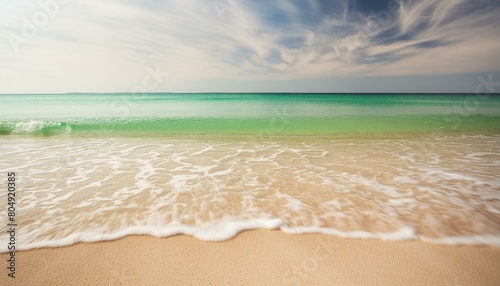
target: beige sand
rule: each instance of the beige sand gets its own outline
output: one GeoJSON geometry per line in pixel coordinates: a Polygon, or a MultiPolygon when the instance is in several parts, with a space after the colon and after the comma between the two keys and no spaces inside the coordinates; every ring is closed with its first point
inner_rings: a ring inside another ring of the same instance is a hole
{"type": "MultiPolygon", "coordinates": [[[[300,235],[290,235],[277,231],[256,230],[244,232],[229,241],[221,242],[206,242],[187,236],[178,236],[161,239],[147,236],[134,236],[115,241],[88,244],[84,243],[71,246],[18,252],[17,279],[8,278],[6,268],[2,265],[0,285],[211,285],[500,285],[500,248],[484,247],[444,246],[415,241],[401,242],[388,242],[376,240],[354,240],[314,234],[300,235]]],[[[1,261],[6,265],[7,254],[1,254],[1,261]]]]}

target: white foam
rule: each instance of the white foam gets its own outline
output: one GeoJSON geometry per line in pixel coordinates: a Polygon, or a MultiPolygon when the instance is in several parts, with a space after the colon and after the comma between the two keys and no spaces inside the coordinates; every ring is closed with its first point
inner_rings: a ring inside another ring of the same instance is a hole
{"type": "MultiPolygon", "coordinates": [[[[31,134],[41,130],[47,127],[53,127],[62,126],[63,123],[54,121],[34,120],[29,120],[31,121],[11,122],[12,128],[13,126],[12,134],[31,134]]],[[[71,126],[67,123],[65,129],[66,133],[70,133],[72,130],[71,126]]]]}
{"type": "MultiPolygon", "coordinates": [[[[163,227],[155,226],[135,226],[127,227],[118,231],[110,233],[102,232],[84,232],[74,233],[64,238],[48,240],[36,241],[18,245],[17,250],[26,250],[45,247],[59,247],[66,246],[81,242],[93,242],[113,240],[119,239],[131,235],[149,235],[160,238],[183,234],[195,237],[201,240],[208,241],[224,241],[232,238],[242,231],[254,229],[276,229],[285,224],[280,219],[255,219],[244,221],[227,221],[224,223],[194,227],[175,223],[175,222],[163,227]]],[[[7,252],[6,246],[2,246],[0,253],[7,252]]]]}
{"type": "Polygon", "coordinates": [[[307,227],[296,227],[290,228],[286,227],[282,227],[281,230],[286,233],[294,234],[313,233],[319,233],[337,236],[345,238],[366,239],[398,240],[405,240],[414,239],[418,238],[416,234],[414,229],[410,227],[404,227],[394,232],[384,233],[376,233],[364,231],[352,231],[346,232],[331,228],[307,227]]]}
{"type": "MultiPolygon", "coordinates": [[[[491,235],[456,236],[452,237],[436,238],[417,236],[415,229],[411,227],[403,227],[396,231],[387,233],[379,232],[357,231],[341,231],[337,229],[316,227],[289,227],[281,219],[272,219],[230,220],[226,219],[224,223],[208,224],[200,226],[189,226],[180,224],[176,222],[171,223],[165,226],[130,226],[111,233],[94,231],[74,233],[66,237],[62,238],[47,240],[42,240],[19,244],[16,250],[26,250],[45,247],[60,247],[82,242],[88,243],[93,242],[106,241],[119,239],[131,235],[148,235],[160,238],[170,237],[176,235],[189,235],[204,241],[224,241],[232,238],[242,231],[257,229],[279,229],[285,233],[292,234],[317,233],[336,236],[344,238],[359,239],[378,239],[390,241],[398,241],[419,239],[423,241],[448,245],[483,245],[500,246],[500,236],[491,235]]],[[[6,247],[2,245],[0,253],[8,252],[6,247]]]]}
{"type": "MultiPolygon", "coordinates": [[[[306,146],[302,150],[294,147],[303,145],[270,144],[250,145],[241,142],[210,145],[200,142],[169,141],[163,138],[157,140],[149,138],[146,146],[143,139],[118,138],[101,140],[71,137],[63,144],[59,138],[44,138],[43,142],[14,137],[0,142],[8,157],[17,162],[20,174],[27,174],[20,183],[22,190],[19,201],[20,210],[25,216],[35,218],[24,223],[19,231],[19,248],[54,247],[77,243],[116,239],[129,235],[148,235],[162,237],[178,234],[185,234],[209,241],[220,241],[228,239],[247,229],[279,229],[287,233],[320,233],[349,238],[395,240],[420,239],[442,244],[477,244],[500,245],[500,228],[496,220],[500,211],[496,162],[496,156],[487,156],[482,160],[463,165],[459,159],[478,150],[494,150],[496,145],[484,140],[464,147],[462,142],[442,142],[442,159],[437,166],[429,166],[429,154],[413,154],[414,163],[389,154],[406,152],[405,144],[399,147],[381,145],[377,147],[377,156],[361,156],[373,153],[375,143],[351,144],[316,142],[313,150],[306,146]],[[61,158],[68,154],[68,149],[77,154],[64,162],[61,158]],[[322,150],[328,150],[329,157],[321,158],[322,150]],[[387,162],[380,165],[380,155],[387,162]],[[69,148],[70,143],[80,148],[69,148]],[[392,232],[384,232],[388,229],[397,229],[392,232]]],[[[6,233],[0,233],[0,242],[6,239],[6,233]]]]}
{"type": "Polygon", "coordinates": [[[440,238],[420,237],[421,240],[425,241],[439,244],[454,245],[483,245],[500,246],[500,236],[494,235],[473,235],[469,236],[457,236],[440,238]]]}

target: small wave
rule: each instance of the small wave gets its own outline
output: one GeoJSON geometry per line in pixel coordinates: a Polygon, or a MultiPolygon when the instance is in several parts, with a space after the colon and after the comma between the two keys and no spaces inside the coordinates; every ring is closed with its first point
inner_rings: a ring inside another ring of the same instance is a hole
{"type": "MultiPolygon", "coordinates": [[[[28,242],[19,246],[18,250],[27,250],[48,247],[58,247],[67,246],[82,242],[87,243],[115,240],[128,236],[137,235],[147,235],[155,237],[162,238],[178,235],[186,235],[195,237],[203,241],[225,241],[234,237],[243,231],[259,229],[280,230],[289,234],[310,234],[314,233],[321,234],[330,235],[343,238],[360,239],[379,239],[387,241],[396,241],[417,240],[446,245],[481,245],[500,246],[500,236],[491,235],[456,236],[452,237],[436,238],[431,238],[417,235],[414,229],[410,227],[404,227],[393,232],[381,233],[376,233],[364,231],[341,231],[333,228],[311,227],[289,227],[281,219],[254,219],[245,221],[227,221],[223,223],[203,226],[190,226],[174,223],[164,226],[129,226],[113,232],[81,232],[71,234],[64,238],[50,239],[45,240],[28,242]]],[[[7,248],[1,247],[0,253],[7,252],[7,248]]]]}
{"type": "MultiPolygon", "coordinates": [[[[239,233],[243,231],[257,229],[277,229],[284,226],[283,220],[278,219],[255,219],[244,221],[228,221],[224,223],[201,226],[191,226],[175,223],[164,226],[129,226],[113,232],[84,232],[74,233],[62,238],[50,239],[28,242],[17,247],[18,250],[27,250],[46,247],[58,247],[67,246],[82,242],[88,243],[115,240],[128,236],[135,235],[147,235],[155,237],[162,238],[178,235],[189,235],[204,241],[225,241],[234,237],[239,233]]],[[[0,253],[8,252],[6,247],[1,247],[0,253]]]]}
{"type": "Polygon", "coordinates": [[[29,120],[24,121],[0,121],[0,135],[51,135],[71,133],[72,127],[68,123],[55,121],[39,120],[29,120]]]}
{"type": "MultiPolygon", "coordinates": [[[[500,136],[476,135],[413,140],[404,139],[339,140],[311,138],[277,142],[256,142],[240,140],[214,140],[207,143],[200,139],[140,137],[105,137],[55,136],[41,140],[27,140],[18,136],[0,138],[4,157],[16,162],[18,172],[25,173],[19,205],[24,215],[34,219],[26,220],[19,230],[19,250],[43,247],[57,247],[77,243],[117,239],[129,235],[148,235],[162,237],[183,234],[209,241],[220,241],[228,239],[247,229],[278,229],[285,233],[317,233],[348,238],[394,240],[418,240],[441,244],[455,244],[500,246],[498,161],[497,148],[500,136]],[[418,147],[432,141],[435,146],[429,152],[418,147]]],[[[100,122],[84,125],[71,120],[74,133],[95,126],[100,122]]],[[[7,240],[7,233],[0,233],[0,241],[7,240]]],[[[6,245],[0,244],[0,252],[6,251],[6,245]]]]}

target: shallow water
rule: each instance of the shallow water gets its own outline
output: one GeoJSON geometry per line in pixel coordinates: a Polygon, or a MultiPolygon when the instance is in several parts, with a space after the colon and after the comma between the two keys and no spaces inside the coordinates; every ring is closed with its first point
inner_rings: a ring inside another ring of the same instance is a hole
{"type": "Polygon", "coordinates": [[[459,95],[403,95],[366,94],[352,95],[313,94],[146,94],[142,95],[120,94],[72,94],[68,95],[0,95],[0,135],[38,135],[45,136],[65,134],[102,134],[143,135],[148,136],[162,134],[170,135],[203,134],[238,134],[243,135],[256,134],[265,139],[278,135],[326,135],[335,134],[433,132],[437,130],[450,132],[471,131],[491,131],[500,132],[500,96],[481,97],[469,94],[459,95]]]}
{"type": "MultiPolygon", "coordinates": [[[[267,94],[123,95],[73,95],[0,95],[0,172],[6,175],[0,182],[1,203],[6,206],[7,172],[17,172],[17,197],[18,249],[66,245],[82,241],[110,240],[132,234],[146,234],[163,237],[181,233],[192,235],[204,240],[227,240],[243,229],[263,228],[278,229],[290,233],[318,232],[347,237],[391,239],[416,239],[449,244],[500,244],[500,96],[476,97],[472,95],[321,95],[267,94]]],[[[7,241],[7,233],[0,233],[0,241],[7,241]]],[[[7,244],[0,244],[0,251],[6,251],[7,244]]]]}
{"type": "MultiPolygon", "coordinates": [[[[500,135],[442,135],[408,139],[340,139],[320,137],[287,137],[267,142],[253,142],[248,136],[226,139],[220,138],[211,143],[189,138],[138,138],[128,137],[100,138],[50,137],[45,139],[20,136],[0,137],[2,158],[0,169],[18,172],[18,198],[19,248],[66,245],[81,241],[96,241],[115,238],[131,234],[148,234],[162,237],[184,232],[205,240],[222,240],[230,238],[244,228],[279,228],[290,233],[321,232],[350,237],[393,239],[421,239],[444,243],[484,244],[500,245],[500,135]]],[[[2,232],[0,242],[8,238],[2,232]]]]}

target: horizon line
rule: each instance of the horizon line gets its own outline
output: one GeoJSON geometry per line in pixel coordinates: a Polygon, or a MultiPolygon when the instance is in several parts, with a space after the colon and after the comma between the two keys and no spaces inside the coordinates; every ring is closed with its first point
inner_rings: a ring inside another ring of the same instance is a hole
{"type": "MultiPolygon", "coordinates": [[[[473,92],[267,92],[262,92],[142,92],[138,93],[128,92],[65,92],[43,93],[0,93],[0,96],[7,95],[72,95],[83,94],[81,95],[90,94],[102,94],[106,95],[119,94],[142,94],[146,95],[155,94],[476,94],[473,92]]],[[[490,94],[495,94],[499,95],[499,92],[489,93],[490,94]]]]}

